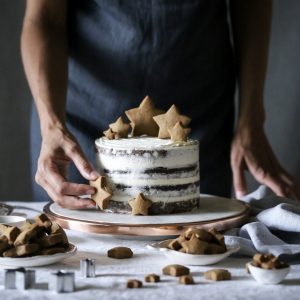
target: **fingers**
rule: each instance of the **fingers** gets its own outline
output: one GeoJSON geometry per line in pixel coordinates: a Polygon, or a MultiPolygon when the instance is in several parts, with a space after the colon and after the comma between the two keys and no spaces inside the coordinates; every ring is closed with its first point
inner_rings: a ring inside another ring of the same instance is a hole
{"type": "Polygon", "coordinates": [[[237,199],[241,199],[241,197],[245,195],[247,191],[247,185],[245,176],[244,171],[245,169],[242,162],[241,161],[232,164],[233,179],[233,183],[236,197],[237,199]]]}
{"type": "Polygon", "coordinates": [[[78,144],[73,144],[70,148],[66,150],[66,153],[74,163],[76,167],[84,178],[88,180],[96,180],[100,175],[97,171],[96,172],[90,163],[89,163],[78,144]]]}
{"type": "Polygon", "coordinates": [[[245,176],[245,169],[246,167],[244,162],[242,158],[239,154],[239,153],[232,152],[231,157],[231,166],[233,178],[233,185],[235,193],[235,195],[237,199],[241,199],[247,192],[247,182],[245,176]]]}
{"type": "Polygon", "coordinates": [[[300,200],[300,187],[296,180],[281,167],[280,168],[280,176],[282,180],[286,183],[287,187],[287,191],[289,195],[289,197],[296,200],[300,200]]]}
{"type": "Polygon", "coordinates": [[[255,177],[258,181],[264,184],[274,191],[276,194],[277,195],[283,197],[289,197],[289,194],[287,188],[286,190],[286,185],[285,183],[280,177],[273,174],[267,173],[266,173],[262,176],[255,177]]]}
{"type": "Polygon", "coordinates": [[[288,194],[287,186],[283,179],[280,177],[280,173],[278,169],[278,166],[275,161],[271,161],[267,164],[268,168],[267,166],[261,163],[260,165],[251,155],[247,155],[249,156],[246,156],[246,163],[248,167],[249,170],[253,176],[258,182],[267,186],[268,187],[276,193],[276,195],[283,197],[289,197],[289,192],[288,194]]]}
{"type": "Polygon", "coordinates": [[[81,199],[76,196],[88,194],[90,195],[95,193],[95,189],[88,185],[71,183],[67,182],[65,178],[60,174],[58,169],[54,163],[45,161],[39,163],[39,167],[36,176],[36,182],[45,189],[48,195],[56,202],[61,206],[72,209],[81,209],[95,207],[94,201],[85,199],[81,199]]]}
{"type": "Polygon", "coordinates": [[[56,192],[52,187],[46,180],[42,180],[42,182],[40,182],[42,186],[46,191],[51,199],[60,205],[61,207],[71,209],[80,209],[91,208],[95,207],[95,205],[94,201],[86,199],[82,199],[74,196],[63,195],[59,193],[56,192]]]}

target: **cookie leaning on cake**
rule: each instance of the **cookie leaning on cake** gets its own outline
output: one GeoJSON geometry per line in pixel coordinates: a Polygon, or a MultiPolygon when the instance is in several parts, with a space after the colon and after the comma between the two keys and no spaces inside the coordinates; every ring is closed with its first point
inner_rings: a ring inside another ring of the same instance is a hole
{"type": "Polygon", "coordinates": [[[200,194],[199,189],[200,184],[199,173],[199,149],[198,141],[188,138],[190,118],[180,113],[177,107],[173,105],[165,112],[155,107],[151,99],[147,96],[137,108],[129,109],[125,113],[130,123],[125,122],[122,116],[113,123],[109,124],[109,129],[103,132],[105,136],[96,140],[97,156],[97,163],[99,171],[102,176],[90,183],[97,191],[92,197],[100,210],[117,213],[130,213],[134,215],[151,215],[187,212],[199,207],[200,194]]]}
{"type": "Polygon", "coordinates": [[[63,253],[68,251],[69,245],[68,239],[66,233],[57,223],[53,222],[44,214],[41,214],[35,217],[35,223],[28,222],[20,228],[6,225],[0,225],[0,256],[5,257],[17,258],[18,257],[25,257],[39,255],[50,255],[58,253],[63,253]]]}

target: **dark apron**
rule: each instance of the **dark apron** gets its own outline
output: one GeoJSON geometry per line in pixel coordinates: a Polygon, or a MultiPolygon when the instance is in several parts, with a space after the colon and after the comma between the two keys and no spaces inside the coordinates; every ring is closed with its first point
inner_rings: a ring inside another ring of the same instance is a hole
{"type": "MultiPolygon", "coordinates": [[[[201,192],[225,196],[229,196],[231,191],[230,146],[233,131],[235,78],[227,17],[226,1],[220,0],[70,0],[68,10],[69,64],[69,78],[67,102],[67,126],[78,140],[90,162],[95,162],[94,140],[102,135],[102,131],[126,110],[137,106],[146,95],[150,95],[158,107],[166,110],[174,103],[179,107],[181,112],[191,117],[192,137],[200,140],[200,172],[201,192]]],[[[34,179],[41,142],[37,115],[33,108],[32,121],[32,175],[34,179]]],[[[44,191],[33,183],[34,200],[39,201],[48,199],[44,191]]],[[[85,182],[72,165],[70,172],[70,180],[76,182],[85,182]]]]}

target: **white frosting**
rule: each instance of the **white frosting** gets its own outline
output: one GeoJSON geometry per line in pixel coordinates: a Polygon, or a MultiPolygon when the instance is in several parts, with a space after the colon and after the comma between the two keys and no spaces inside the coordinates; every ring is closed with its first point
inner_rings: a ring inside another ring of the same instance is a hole
{"type": "Polygon", "coordinates": [[[128,138],[120,139],[116,139],[110,140],[105,137],[98,138],[95,142],[96,146],[101,147],[111,148],[121,150],[134,150],[132,149],[139,150],[152,150],[157,148],[164,149],[169,149],[175,147],[185,147],[189,145],[196,145],[198,141],[190,139],[186,142],[178,143],[179,142],[174,142],[169,139],[162,139],[154,137],[141,136],[141,137],[128,138]]]}
{"type": "Polygon", "coordinates": [[[169,185],[176,185],[189,184],[197,182],[199,180],[199,176],[195,176],[186,178],[168,178],[164,179],[160,178],[156,179],[143,179],[133,176],[122,176],[108,175],[109,179],[115,184],[120,184],[132,186],[155,186],[160,185],[158,186],[169,185]]]}

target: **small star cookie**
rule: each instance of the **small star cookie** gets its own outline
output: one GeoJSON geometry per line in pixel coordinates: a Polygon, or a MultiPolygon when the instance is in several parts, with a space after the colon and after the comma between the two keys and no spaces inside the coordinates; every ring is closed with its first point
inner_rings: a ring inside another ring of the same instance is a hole
{"type": "Polygon", "coordinates": [[[137,197],[133,199],[128,201],[132,209],[132,215],[148,215],[148,211],[152,204],[151,200],[147,199],[143,194],[144,193],[139,193],[137,197]]]}
{"type": "Polygon", "coordinates": [[[108,186],[105,176],[100,176],[94,181],[90,181],[90,185],[96,188],[96,192],[93,196],[92,194],[92,199],[94,200],[101,210],[103,210],[107,208],[109,200],[110,200],[112,196],[112,192],[108,186]]]}
{"type": "Polygon", "coordinates": [[[103,132],[104,136],[108,139],[111,140],[115,138],[115,134],[111,129],[110,127],[109,129],[103,132]]]}
{"type": "Polygon", "coordinates": [[[188,134],[190,133],[191,129],[189,128],[184,128],[181,123],[182,122],[177,122],[174,127],[173,126],[170,130],[169,128],[168,131],[171,137],[171,140],[174,142],[186,142],[187,140],[188,134]]]}
{"type": "Polygon", "coordinates": [[[176,124],[177,122],[181,122],[184,127],[189,125],[188,124],[190,123],[191,119],[188,117],[184,115],[180,115],[180,113],[175,105],[172,105],[170,109],[164,114],[158,115],[153,117],[154,121],[158,124],[159,128],[159,130],[158,137],[163,139],[165,138],[169,138],[170,136],[168,129],[173,128],[176,124]]]}
{"type": "Polygon", "coordinates": [[[200,241],[197,237],[193,236],[189,241],[186,241],[182,243],[182,248],[187,252],[185,253],[194,254],[207,254],[208,251],[209,253],[209,243],[208,243],[204,241],[200,241]]]}
{"type": "Polygon", "coordinates": [[[138,107],[125,111],[126,115],[131,122],[132,130],[132,136],[139,136],[145,134],[149,136],[157,136],[159,128],[155,121],[153,119],[154,116],[164,113],[164,111],[155,108],[153,102],[149,96],[146,96],[138,107]]]}
{"type": "Polygon", "coordinates": [[[124,122],[122,117],[120,117],[115,121],[117,122],[109,124],[109,128],[115,133],[115,138],[127,138],[130,125],[124,122]]]}

